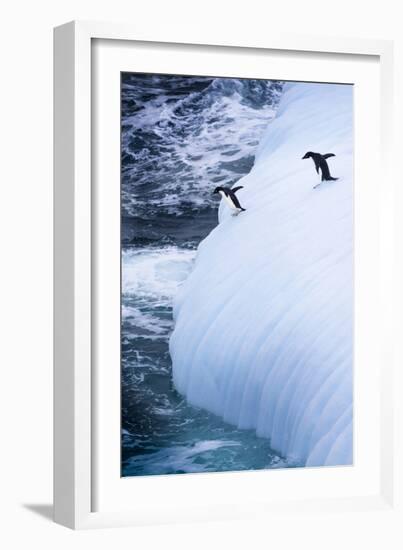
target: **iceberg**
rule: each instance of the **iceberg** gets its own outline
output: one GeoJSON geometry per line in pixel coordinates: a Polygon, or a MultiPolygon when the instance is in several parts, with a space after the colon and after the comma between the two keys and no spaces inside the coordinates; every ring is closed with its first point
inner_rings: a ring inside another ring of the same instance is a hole
{"type": "Polygon", "coordinates": [[[219,209],[219,223],[199,245],[193,269],[174,298],[174,329],[170,341],[174,386],[192,405],[206,409],[240,428],[255,430],[258,436],[268,438],[273,449],[289,460],[303,466],[348,465],[353,462],[353,258],[353,90],[351,85],[287,83],[276,116],[268,125],[260,142],[251,171],[235,184],[244,186],[237,194],[246,211],[235,217],[222,202],[219,209]],[[300,160],[307,151],[336,154],[328,161],[332,175],[340,178],[313,188],[319,181],[312,160],[300,160]]]}

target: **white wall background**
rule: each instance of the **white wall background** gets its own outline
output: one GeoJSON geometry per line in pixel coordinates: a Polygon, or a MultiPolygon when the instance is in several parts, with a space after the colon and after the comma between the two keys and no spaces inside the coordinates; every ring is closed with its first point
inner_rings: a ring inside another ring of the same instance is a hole
{"type": "MultiPolygon", "coordinates": [[[[267,547],[325,549],[382,548],[390,550],[402,547],[403,529],[391,514],[386,513],[331,517],[272,518],[264,525],[251,522],[131,529],[112,529],[95,532],[72,532],[53,524],[43,516],[51,516],[52,474],[52,278],[52,27],[73,19],[90,19],[132,22],[140,26],[142,21],[152,21],[156,32],[166,26],[186,25],[190,29],[213,27],[216,32],[229,24],[250,38],[254,28],[269,32],[274,27],[278,31],[397,39],[397,67],[403,67],[402,17],[399,12],[399,0],[385,0],[373,3],[363,0],[289,0],[285,2],[252,0],[237,3],[233,0],[170,1],[100,0],[9,0],[1,5],[0,90],[0,231],[2,264],[0,273],[1,359],[0,405],[1,409],[0,496],[1,516],[0,545],[7,549],[32,547],[51,548],[106,548],[130,545],[139,548],[191,549],[230,547],[237,549],[267,547]]],[[[399,121],[401,126],[401,109],[399,105],[399,121]]]]}

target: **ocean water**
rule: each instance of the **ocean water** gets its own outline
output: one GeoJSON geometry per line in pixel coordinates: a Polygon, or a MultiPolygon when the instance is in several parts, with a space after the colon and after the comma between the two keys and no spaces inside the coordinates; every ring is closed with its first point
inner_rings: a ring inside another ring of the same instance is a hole
{"type": "Polygon", "coordinates": [[[218,200],[211,194],[216,185],[232,185],[250,170],[261,135],[273,117],[282,91],[282,82],[264,81],[123,73],[122,78],[122,335],[121,343],[122,368],[122,476],[259,469],[293,466],[272,450],[267,439],[257,437],[253,430],[239,430],[211,413],[188,404],[173,386],[168,341],[173,328],[172,311],[173,298],[192,268],[198,245],[217,224],[218,200]]]}

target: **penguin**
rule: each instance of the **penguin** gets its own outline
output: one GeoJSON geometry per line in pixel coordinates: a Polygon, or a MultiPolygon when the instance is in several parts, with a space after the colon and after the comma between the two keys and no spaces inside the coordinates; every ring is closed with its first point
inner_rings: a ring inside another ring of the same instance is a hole
{"type": "Polygon", "coordinates": [[[237,215],[241,212],[246,210],[241,206],[239,201],[235,194],[239,190],[243,188],[243,186],[239,186],[232,189],[225,187],[218,187],[214,190],[213,194],[220,194],[222,198],[226,201],[227,205],[235,212],[231,215],[237,215]]]}
{"type": "Polygon", "coordinates": [[[326,181],[334,181],[339,179],[331,176],[329,168],[326,159],[327,159],[336,155],[332,153],[322,155],[322,154],[309,151],[302,158],[302,160],[312,158],[315,165],[315,168],[320,178],[320,183],[315,186],[314,185],[314,189],[319,186],[321,182],[326,181]]]}

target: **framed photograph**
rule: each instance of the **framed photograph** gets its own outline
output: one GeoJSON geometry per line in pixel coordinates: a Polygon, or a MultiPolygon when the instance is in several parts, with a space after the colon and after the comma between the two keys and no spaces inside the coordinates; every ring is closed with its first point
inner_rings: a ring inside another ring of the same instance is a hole
{"type": "Polygon", "coordinates": [[[392,46],[390,42],[271,35],[247,40],[207,36],[200,41],[186,35],[153,36],[124,25],[76,22],[55,28],[55,521],[74,528],[143,524],[257,516],[310,509],[320,511],[392,509],[394,494],[393,459],[393,289],[392,46]]]}

